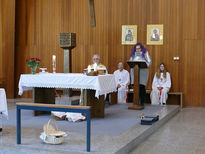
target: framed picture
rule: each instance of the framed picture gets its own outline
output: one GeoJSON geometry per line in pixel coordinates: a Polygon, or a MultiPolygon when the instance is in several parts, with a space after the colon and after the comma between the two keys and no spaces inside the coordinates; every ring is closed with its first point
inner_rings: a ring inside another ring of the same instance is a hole
{"type": "Polygon", "coordinates": [[[122,25],[122,44],[125,45],[132,45],[137,43],[137,25],[122,25]]]}
{"type": "Polygon", "coordinates": [[[147,25],[147,45],[163,45],[163,25],[161,24],[159,25],[147,25]]]}

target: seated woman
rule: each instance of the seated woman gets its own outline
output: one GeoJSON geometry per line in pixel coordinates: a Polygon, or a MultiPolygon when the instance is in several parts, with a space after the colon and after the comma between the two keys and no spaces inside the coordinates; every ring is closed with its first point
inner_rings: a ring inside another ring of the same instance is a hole
{"type": "Polygon", "coordinates": [[[166,103],[167,97],[168,99],[168,95],[167,92],[168,94],[170,87],[171,89],[171,84],[170,73],[168,72],[167,71],[165,66],[164,63],[160,63],[158,71],[155,74],[152,84],[152,91],[150,95],[151,99],[151,103],[154,104],[161,104],[165,105],[166,103]]]}

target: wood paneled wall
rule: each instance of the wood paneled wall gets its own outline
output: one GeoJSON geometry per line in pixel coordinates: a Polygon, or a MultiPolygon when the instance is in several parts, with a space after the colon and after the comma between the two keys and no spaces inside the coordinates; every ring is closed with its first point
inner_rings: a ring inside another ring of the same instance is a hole
{"type": "MultiPolygon", "coordinates": [[[[58,41],[58,34],[61,32],[73,32],[77,34],[77,46],[72,51],[72,68],[73,72],[80,72],[92,62],[91,58],[94,53],[99,53],[101,57],[101,62],[107,66],[109,73],[112,73],[117,67],[117,63],[121,61],[125,62],[129,59],[130,51],[133,46],[125,45],[121,45],[121,25],[138,25],[138,41],[143,43],[148,50],[152,59],[153,63],[150,69],[150,75],[147,89],[151,89],[151,83],[155,72],[160,62],[164,62],[167,66],[172,78],[172,87],[171,91],[180,91],[184,92],[185,106],[205,106],[205,97],[202,93],[204,85],[203,77],[205,70],[203,69],[205,56],[203,52],[204,48],[205,32],[205,0],[95,0],[95,5],[96,27],[91,27],[89,4],[87,0],[21,0],[16,1],[16,45],[16,86],[21,73],[29,73],[30,71],[26,66],[25,59],[29,57],[38,57],[42,59],[41,66],[47,68],[51,73],[51,58],[53,54],[57,55],[57,72],[63,72],[63,50],[59,48],[58,41]],[[160,46],[146,45],[146,24],[164,24],[164,44],[160,46]],[[174,56],[179,56],[181,60],[177,61],[172,60],[174,56]],[[192,82],[193,78],[192,74],[201,77],[196,78],[195,82],[192,82]],[[188,57],[194,57],[192,60],[188,57]]],[[[128,68],[127,64],[125,67],[128,68]]]]}
{"type": "MultiPolygon", "coordinates": [[[[3,60],[2,62],[3,58],[2,47],[2,12],[0,12],[0,79],[3,78],[3,60]]],[[[0,2],[0,10],[2,10],[2,5],[0,2]]]]}
{"type": "Polygon", "coordinates": [[[6,89],[8,99],[9,98],[13,98],[14,96],[14,67],[15,69],[14,62],[14,50],[15,30],[15,0],[0,0],[0,57],[1,55],[0,62],[0,78],[6,83],[4,86],[5,90],[6,89]]]}
{"type": "Polygon", "coordinates": [[[205,107],[204,99],[205,99],[204,93],[205,87],[205,61],[205,40],[185,40],[184,45],[184,51],[187,51],[184,53],[184,57],[181,59],[184,61],[183,66],[183,83],[182,81],[183,86],[182,86],[184,94],[186,105],[191,106],[200,106],[205,107]]]}

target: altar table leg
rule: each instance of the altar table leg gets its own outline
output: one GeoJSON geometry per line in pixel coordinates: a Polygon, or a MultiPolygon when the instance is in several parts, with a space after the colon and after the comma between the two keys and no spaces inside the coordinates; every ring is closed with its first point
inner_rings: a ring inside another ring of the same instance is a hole
{"type": "Polygon", "coordinates": [[[87,95],[87,104],[85,105],[90,106],[91,106],[91,117],[104,118],[104,95],[99,96],[99,99],[95,97],[95,90],[87,90],[86,97],[87,95]]]}
{"type": "MultiPolygon", "coordinates": [[[[55,104],[55,88],[34,88],[33,95],[34,100],[32,101],[35,103],[53,104],[55,104]]],[[[34,111],[34,116],[37,116],[43,114],[50,114],[50,111],[34,111]]]]}

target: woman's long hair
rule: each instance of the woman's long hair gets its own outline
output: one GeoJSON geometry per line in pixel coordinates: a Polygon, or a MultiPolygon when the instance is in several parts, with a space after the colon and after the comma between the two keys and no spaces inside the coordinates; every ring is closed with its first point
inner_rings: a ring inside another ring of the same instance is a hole
{"type": "Polygon", "coordinates": [[[156,77],[159,79],[161,75],[161,73],[160,66],[163,65],[164,66],[163,77],[166,79],[167,70],[165,64],[164,63],[160,63],[160,64],[158,68],[158,72],[157,70],[156,77]]]}
{"type": "Polygon", "coordinates": [[[147,51],[147,50],[142,44],[138,42],[139,43],[135,44],[131,51],[130,57],[133,57],[135,55],[136,47],[136,46],[140,46],[142,52],[142,56],[144,59],[145,54],[147,51]]]}

